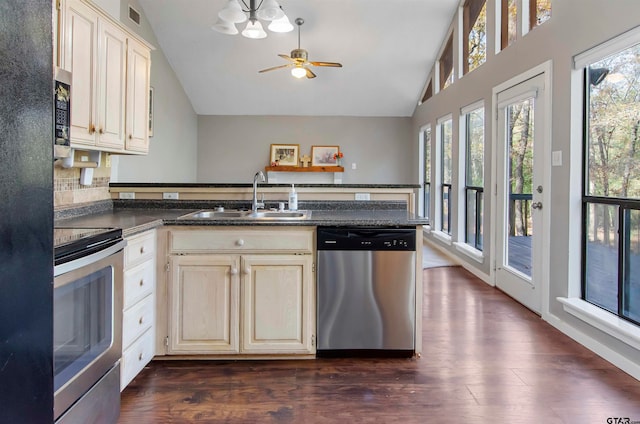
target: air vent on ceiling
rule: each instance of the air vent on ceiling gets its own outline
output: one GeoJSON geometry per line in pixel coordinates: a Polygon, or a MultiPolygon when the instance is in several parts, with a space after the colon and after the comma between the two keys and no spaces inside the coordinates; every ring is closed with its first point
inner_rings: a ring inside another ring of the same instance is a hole
{"type": "Polygon", "coordinates": [[[138,25],[140,25],[141,16],[139,12],[136,10],[130,5],[129,6],[129,17],[132,21],[138,25]]]}

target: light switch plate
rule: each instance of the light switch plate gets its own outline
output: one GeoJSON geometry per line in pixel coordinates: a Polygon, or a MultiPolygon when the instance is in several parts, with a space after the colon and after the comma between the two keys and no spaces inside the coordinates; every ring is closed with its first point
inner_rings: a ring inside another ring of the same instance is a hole
{"type": "Polygon", "coordinates": [[[163,195],[163,199],[168,199],[177,200],[179,197],[179,193],[175,192],[164,192],[163,195]]]}
{"type": "Polygon", "coordinates": [[[552,166],[562,166],[562,151],[553,151],[552,154],[552,166]]]}
{"type": "Polygon", "coordinates": [[[370,200],[370,193],[355,193],[355,200],[367,201],[370,200]]]}

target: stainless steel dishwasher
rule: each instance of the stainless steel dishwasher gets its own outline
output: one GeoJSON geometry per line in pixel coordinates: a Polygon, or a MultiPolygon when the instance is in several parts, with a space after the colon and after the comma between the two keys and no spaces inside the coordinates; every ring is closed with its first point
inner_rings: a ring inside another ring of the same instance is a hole
{"type": "Polygon", "coordinates": [[[317,307],[317,356],[374,355],[392,355],[411,356],[415,350],[416,228],[318,227],[317,234],[318,266],[317,307]]]}

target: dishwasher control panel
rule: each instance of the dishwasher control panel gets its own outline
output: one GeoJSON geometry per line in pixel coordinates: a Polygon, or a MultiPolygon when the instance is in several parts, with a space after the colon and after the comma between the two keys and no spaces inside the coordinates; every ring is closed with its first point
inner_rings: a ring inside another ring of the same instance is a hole
{"type": "Polygon", "coordinates": [[[415,228],[404,228],[336,227],[318,227],[317,236],[317,246],[318,250],[376,250],[399,251],[413,251],[416,247],[416,232],[415,228]]]}

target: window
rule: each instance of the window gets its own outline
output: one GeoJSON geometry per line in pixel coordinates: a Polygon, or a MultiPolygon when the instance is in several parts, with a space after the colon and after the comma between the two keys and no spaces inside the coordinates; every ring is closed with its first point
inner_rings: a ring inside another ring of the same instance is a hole
{"type": "Polygon", "coordinates": [[[551,0],[529,0],[529,28],[533,29],[537,26],[547,21],[551,16],[551,0]]]}
{"type": "Polygon", "coordinates": [[[431,195],[431,126],[424,128],[422,134],[424,158],[423,159],[423,167],[424,171],[423,178],[423,215],[426,219],[430,217],[430,209],[431,203],[430,199],[431,195]]]}
{"type": "Polygon", "coordinates": [[[501,48],[504,49],[515,41],[517,37],[517,15],[518,11],[517,0],[501,0],[501,48]]]}
{"type": "Polygon", "coordinates": [[[484,107],[478,107],[466,112],[463,109],[465,132],[465,209],[465,242],[476,249],[481,251],[483,248],[483,229],[482,225],[483,217],[483,199],[484,147],[484,107]]]}
{"type": "Polygon", "coordinates": [[[478,67],[486,61],[486,0],[467,0],[463,10],[463,24],[466,41],[463,45],[464,68],[463,70],[465,74],[478,67]]]}
{"type": "Polygon", "coordinates": [[[440,230],[447,234],[451,235],[451,208],[452,174],[452,119],[448,118],[440,124],[441,178],[440,207],[440,230]]]}
{"type": "Polygon", "coordinates": [[[636,324],[640,324],[640,44],[628,45],[640,42],[640,34],[636,33],[635,38],[628,40],[622,48],[617,47],[600,55],[610,54],[602,59],[590,60],[585,69],[585,151],[583,209],[583,246],[582,295],[583,299],[636,324]]]}
{"type": "Polygon", "coordinates": [[[421,100],[421,104],[422,103],[426,102],[429,98],[431,98],[433,94],[432,79],[430,78],[428,83],[424,94],[421,100]]]}
{"type": "Polygon", "coordinates": [[[453,83],[453,32],[449,38],[446,44],[439,61],[440,81],[440,91],[447,87],[453,83]]]}

